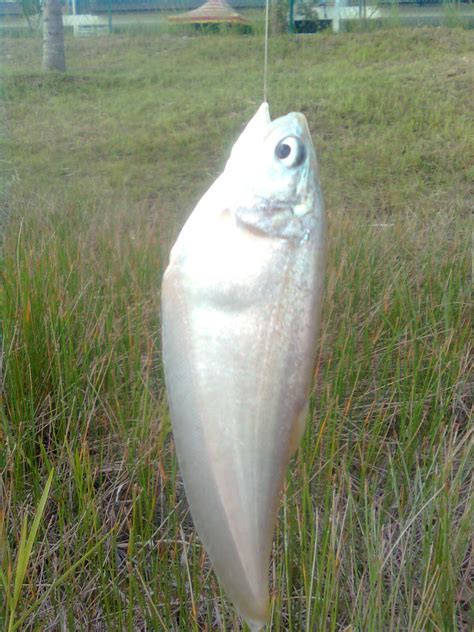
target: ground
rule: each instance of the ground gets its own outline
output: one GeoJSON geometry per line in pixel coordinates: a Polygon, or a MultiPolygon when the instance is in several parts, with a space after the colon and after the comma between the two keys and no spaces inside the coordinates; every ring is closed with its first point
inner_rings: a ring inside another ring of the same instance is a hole
{"type": "MultiPolygon", "coordinates": [[[[157,33],[66,40],[68,73],[48,76],[41,72],[41,39],[3,37],[2,132],[3,203],[10,217],[3,244],[1,305],[4,358],[0,466],[0,591],[0,619],[5,630],[239,630],[240,621],[216,583],[189,516],[174,453],[161,370],[159,326],[160,279],[173,240],[194,205],[222,168],[232,143],[262,100],[263,41],[260,35],[157,33]]],[[[329,257],[322,332],[306,434],[289,471],[278,523],[271,569],[272,601],[269,631],[438,632],[472,629],[472,443],[470,362],[470,260],[469,215],[472,210],[473,150],[472,98],[474,56],[472,34],[464,29],[422,29],[274,37],[269,46],[269,100],[273,116],[295,110],[306,113],[319,157],[329,219],[329,257]]]]}

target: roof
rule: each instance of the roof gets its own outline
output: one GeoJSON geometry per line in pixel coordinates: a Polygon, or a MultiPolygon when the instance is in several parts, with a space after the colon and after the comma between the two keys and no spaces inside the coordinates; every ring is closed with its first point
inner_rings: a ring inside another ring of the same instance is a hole
{"type": "Polygon", "coordinates": [[[173,22],[186,23],[199,23],[203,24],[210,23],[240,23],[247,24],[248,20],[235,11],[225,0],[209,0],[198,8],[182,14],[170,16],[168,19],[173,22]]]}

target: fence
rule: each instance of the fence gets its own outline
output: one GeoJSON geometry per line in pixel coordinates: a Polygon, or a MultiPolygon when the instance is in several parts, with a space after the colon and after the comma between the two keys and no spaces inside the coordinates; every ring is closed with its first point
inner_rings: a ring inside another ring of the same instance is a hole
{"type": "MultiPolygon", "coordinates": [[[[196,8],[204,2],[204,0],[63,0],[67,8],[67,13],[73,13],[73,4],[75,14],[118,13],[156,11],[186,11],[196,8]]],[[[17,0],[2,0],[0,3],[0,16],[6,16],[11,15],[13,16],[22,14],[21,3],[17,0]]],[[[265,0],[230,0],[230,4],[236,9],[255,8],[263,8],[265,5],[265,0]]]]}

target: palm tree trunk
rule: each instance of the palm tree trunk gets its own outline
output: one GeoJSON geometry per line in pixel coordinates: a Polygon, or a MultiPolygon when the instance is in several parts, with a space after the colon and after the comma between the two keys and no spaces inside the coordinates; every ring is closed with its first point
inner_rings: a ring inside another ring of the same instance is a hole
{"type": "Polygon", "coordinates": [[[64,33],[60,0],[45,0],[44,7],[43,38],[43,69],[48,71],[52,70],[61,71],[65,71],[64,33]]]}

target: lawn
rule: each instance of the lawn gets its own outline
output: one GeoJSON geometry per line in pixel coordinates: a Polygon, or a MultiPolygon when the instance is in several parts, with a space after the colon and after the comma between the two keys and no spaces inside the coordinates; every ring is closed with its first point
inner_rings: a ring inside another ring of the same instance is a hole
{"type": "MultiPolygon", "coordinates": [[[[48,76],[41,72],[41,39],[4,37],[0,44],[3,59],[0,139],[3,206],[9,216],[2,247],[0,300],[4,352],[0,428],[0,626],[9,632],[41,630],[182,631],[240,630],[240,622],[217,583],[192,525],[175,457],[160,358],[160,280],[172,242],[198,199],[222,169],[231,145],[262,99],[263,43],[261,35],[192,35],[178,31],[66,39],[68,73],[48,76]]],[[[269,100],[273,116],[296,110],[306,113],[318,153],[329,220],[329,255],[324,311],[307,431],[289,470],[277,528],[270,574],[272,597],[269,632],[447,632],[473,629],[473,474],[470,221],[474,157],[472,107],[474,52],[472,31],[422,28],[333,35],[272,37],[269,54],[269,100]]]]}

